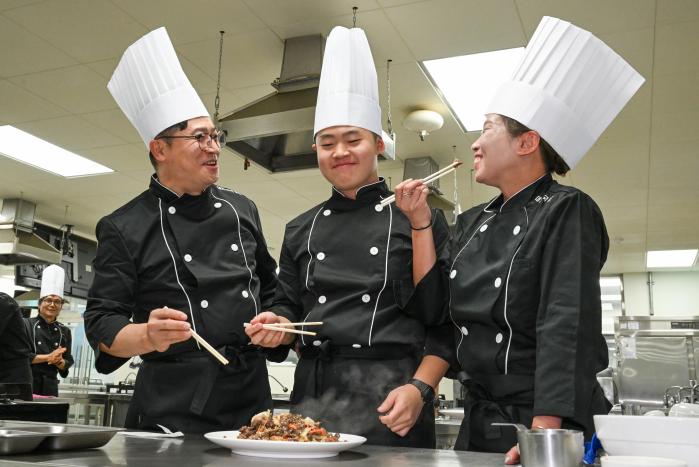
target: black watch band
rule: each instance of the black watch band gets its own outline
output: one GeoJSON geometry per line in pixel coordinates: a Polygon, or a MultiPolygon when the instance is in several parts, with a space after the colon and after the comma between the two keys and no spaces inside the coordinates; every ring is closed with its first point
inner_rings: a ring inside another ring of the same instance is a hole
{"type": "Polygon", "coordinates": [[[429,385],[422,381],[418,379],[413,378],[407,383],[416,387],[419,391],[421,395],[423,402],[428,403],[433,403],[435,396],[435,392],[433,388],[429,385]]]}

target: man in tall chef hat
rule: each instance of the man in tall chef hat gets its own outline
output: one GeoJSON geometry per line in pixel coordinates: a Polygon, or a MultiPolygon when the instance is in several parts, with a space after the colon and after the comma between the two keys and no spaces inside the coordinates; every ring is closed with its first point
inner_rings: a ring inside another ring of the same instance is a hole
{"type": "Polygon", "coordinates": [[[382,208],[378,202],[391,194],[383,178],[378,176],[377,155],[384,151],[376,72],[366,35],[360,28],[335,27],[327,38],[316,108],[313,146],[322,175],[333,185],[330,198],[287,224],[281,253],[279,281],[272,312],[259,315],[247,330],[253,342],[266,346],[294,342],[291,335],[261,329],[266,320],[323,321],[321,328],[303,328],[317,331],[317,337],[301,336],[296,345],[301,358],[296,369],[291,409],[323,420],[329,430],[364,435],[371,444],[420,447],[435,447],[433,398],[436,386],[447,368],[449,326],[437,326],[444,321],[436,294],[430,286],[440,267],[427,268],[412,259],[412,243],[427,240],[437,252],[438,265],[446,267],[448,235],[447,223],[441,213],[431,212],[430,226],[412,225],[392,204],[382,208]]]}
{"type": "MultiPolygon", "coordinates": [[[[265,358],[259,347],[249,346],[242,325],[270,305],[276,284],[275,263],[268,252],[256,206],[244,195],[216,186],[219,175],[219,156],[225,135],[214,126],[205,107],[182,70],[165,28],[155,29],[127,48],[108,85],[110,92],[143,139],[155,170],[147,190],[100,221],[96,229],[98,248],[94,264],[95,275],[84,316],[88,340],[95,351],[97,371],[111,373],[136,354],[144,358],[126,421],[126,427],[154,430],[157,424],[186,432],[204,432],[241,426],[248,423],[252,414],[272,407],[265,358]],[[191,328],[228,358],[231,364],[222,366],[192,339],[191,328]]],[[[276,351],[282,361],[288,348],[276,351]]]]}
{"type": "MultiPolygon", "coordinates": [[[[470,209],[458,217],[452,248],[452,265],[442,278],[456,340],[454,367],[463,371],[463,382],[468,391],[464,419],[455,448],[507,453],[506,463],[517,463],[515,430],[490,425],[494,422],[518,422],[531,427],[580,429],[589,438],[594,430],[593,414],[606,413],[609,408],[595,374],[608,366],[607,347],[601,333],[600,271],[607,257],[608,237],[601,211],[590,197],[574,187],[559,185],[552,177],[552,172],[561,175],[574,168],[645,80],[611,49],[593,35],[565,21],[544,16],[526,49],[526,54],[510,80],[501,86],[489,106],[481,135],[473,144],[475,180],[500,189],[500,195],[487,203],[470,209]]],[[[418,182],[409,182],[396,186],[397,202],[415,224],[428,216],[427,206],[401,194],[426,188],[418,182]]],[[[429,247],[415,255],[434,255],[429,247]]]]}
{"type": "Polygon", "coordinates": [[[57,373],[64,379],[68,376],[69,368],[75,363],[71,353],[72,338],[70,328],[57,321],[64,303],[64,291],[65,273],[64,269],[57,265],[49,265],[42,272],[40,296],[38,303],[38,316],[28,319],[26,323],[32,347],[31,364],[33,384],[33,393],[43,395],[58,396],[58,384],[57,373]]]}

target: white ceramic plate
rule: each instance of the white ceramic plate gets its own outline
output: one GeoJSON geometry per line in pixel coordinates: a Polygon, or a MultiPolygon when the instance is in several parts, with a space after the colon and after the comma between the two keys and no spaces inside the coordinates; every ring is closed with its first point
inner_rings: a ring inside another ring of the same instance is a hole
{"type": "Polygon", "coordinates": [[[366,438],[359,436],[341,433],[339,442],[303,442],[259,440],[237,439],[239,431],[220,431],[207,433],[203,435],[209,440],[221,446],[231,449],[233,453],[249,456],[280,458],[319,458],[336,456],[342,451],[356,447],[366,442],[366,438]]]}
{"type": "Polygon", "coordinates": [[[594,421],[597,434],[606,452],[612,457],[617,456],[638,456],[661,457],[683,460],[690,467],[699,467],[699,418],[681,417],[653,417],[622,415],[594,415],[594,421]]]}
{"type": "Polygon", "coordinates": [[[674,459],[653,457],[625,456],[603,456],[601,459],[601,466],[604,467],[687,467],[687,464],[683,461],[674,459]]]}
{"type": "Polygon", "coordinates": [[[464,418],[464,409],[462,406],[462,408],[440,409],[439,408],[439,413],[443,415],[443,416],[447,416],[451,419],[459,419],[459,420],[464,418]]]}

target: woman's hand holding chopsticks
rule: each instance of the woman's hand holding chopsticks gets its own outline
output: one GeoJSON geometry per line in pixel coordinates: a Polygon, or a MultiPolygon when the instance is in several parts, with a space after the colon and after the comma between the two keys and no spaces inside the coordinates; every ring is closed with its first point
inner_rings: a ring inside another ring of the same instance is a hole
{"type": "Polygon", "coordinates": [[[288,345],[294,342],[296,336],[287,330],[293,330],[293,327],[288,327],[289,320],[270,311],[266,311],[257,315],[249,323],[245,323],[245,332],[250,338],[251,344],[271,348],[277,347],[280,345],[288,345]],[[275,324],[281,327],[275,329],[275,324]],[[278,329],[284,329],[287,331],[282,331],[278,329]]]}

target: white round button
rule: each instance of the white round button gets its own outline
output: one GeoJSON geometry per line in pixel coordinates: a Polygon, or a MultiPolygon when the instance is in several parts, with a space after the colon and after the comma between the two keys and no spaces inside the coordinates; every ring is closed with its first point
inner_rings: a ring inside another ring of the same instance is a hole
{"type": "Polygon", "coordinates": [[[502,333],[498,333],[495,337],[495,342],[499,344],[502,342],[503,338],[503,337],[502,333]]]}
{"type": "Polygon", "coordinates": [[[217,208],[219,208],[223,205],[219,202],[215,202],[217,203],[214,203],[214,207],[217,208]]]}
{"type": "Polygon", "coordinates": [[[501,278],[499,277],[497,278],[496,278],[494,282],[494,286],[497,288],[499,288],[502,282],[501,278]]]}
{"type": "Polygon", "coordinates": [[[371,255],[377,255],[379,250],[378,249],[377,247],[371,247],[369,251],[371,255]]]}
{"type": "Polygon", "coordinates": [[[207,300],[202,300],[200,303],[201,308],[207,308],[209,304],[207,300]]]}
{"type": "Polygon", "coordinates": [[[57,348],[58,344],[59,343],[54,343],[54,347],[55,345],[57,348]]]}
{"type": "Polygon", "coordinates": [[[187,262],[191,262],[192,258],[193,257],[189,254],[185,254],[184,256],[184,260],[187,262]]]}
{"type": "Polygon", "coordinates": [[[318,297],[318,301],[321,305],[322,304],[326,303],[327,297],[323,295],[322,295],[318,297]]]}
{"type": "Polygon", "coordinates": [[[319,340],[314,340],[313,343],[314,346],[319,346],[323,343],[319,340]]]}
{"type": "Polygon", "coordinates": [[[176,212],[176,208],[174,206],[170,206],[168,209],[168,212],[171,214],[175,214],[176,212]]]}
{"type": "Polygon", "coordinates": [[[331,214],[331,210],[327,209],[326,208],[323,212],[323,215],[327,217],[328,216],[331,214]]]}
{"type": "Polygon", "coordinates": [[[318,252],[316,256],[319,261],[321,261],[325,259],[325,253],[321,252],[318,252]]]}
{"type": "Polygon", "coordinates": [[[465,336],[469,335],[468,334],[468,329],[464,326],[462,326],[461,329],[462,334],[465,336]]]}
{"type": "Polygon", "coordinates": [[[40,345],[42,342],[40,341],[36,342],[40,345]]]}
{"type": "Polygon", "coordinates": [[[514,227],[513,231],[513,235],[518,235],[521,230],[521,227],[518,225],[514,227]]]}
{"type": "Polygon", "coordinates": [[[453,279],[455,278],[457,274],[457,270],[453,269],[450,273],[450,278],[453,279]]]}
{"type": "Polygon", "coordinates": [[[378,212],[381,212],[383,210],[383,206],[381,204],[377,204],[374,209],[378,212]]]}
{"type": "Polygon", "coordinates": [[[249,294],[247,290],[243,290],[241,294],[243,298],[248,298],[249,296],[249,294]]]}
{"type": "Polygon", "coordinates": [[[237,244],[233,243],[232,245],[231,243],[231,250],[234,251],[238,251],[239,248],[237,244]]]}
{"type": "Polygon", "coordinates": [[[481,226],[480,231],[481,232],[485,232],[487,230],[488,226],[488,224],[485,224],[481,226]]]}
{"type": "Polygon", "coordinates": [[[366,294],[362,295],[362,300],[364,303],[368,303],[371,299],[371,298],[369,294],[366,294]]]}
{"type": "Polygon", "coordinates": [[[360,348],[363,347],[359,344],[353,344],[352,347],[355,348],[360,348]]]}

